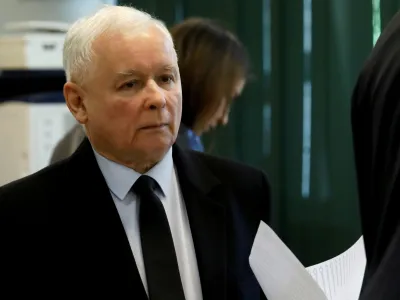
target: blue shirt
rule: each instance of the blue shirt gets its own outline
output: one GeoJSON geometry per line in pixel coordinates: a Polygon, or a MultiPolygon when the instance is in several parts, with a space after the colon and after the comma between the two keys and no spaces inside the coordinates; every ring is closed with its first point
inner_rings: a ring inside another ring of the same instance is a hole
{"type": "Polygon", "coordinates": [[[195,134],[192,130],[185,126],[185,125],[181,124],[179,130],[179,132],[178,137],[176,142],[181,148],[185,149],[189,149],[201,152],[204,152],[204,147],[202,142],[199,136],[195,134]]]}

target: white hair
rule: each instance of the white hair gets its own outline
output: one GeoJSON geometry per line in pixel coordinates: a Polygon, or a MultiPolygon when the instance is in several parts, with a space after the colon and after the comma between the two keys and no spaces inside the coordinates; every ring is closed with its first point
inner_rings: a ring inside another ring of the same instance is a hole
{"type": "Polygon", "coordinates": [[[63,64],[67,81],[73,81],[78,83],[82,83],[93,59],[94,54],[92,45],[95,40],[103,34],[107,32],[120,32],[124,34],[134,35],[143,31],[154,25],[165,33],[167,38],[172,41],[172,37],[163,22],[140,10],[126,6],[114,6],[106,5],[90,16],[85,17],[78,20],[70,27],[66,35],[63,52],[63,64]]]}

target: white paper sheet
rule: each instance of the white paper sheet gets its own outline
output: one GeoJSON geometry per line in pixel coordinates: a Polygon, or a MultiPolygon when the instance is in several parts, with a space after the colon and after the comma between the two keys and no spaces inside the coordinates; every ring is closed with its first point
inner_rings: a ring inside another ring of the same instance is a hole
{"type": "Polygon", "coordinates": [[[358,300],[362,284],[363,277],[366,264],[366,260],[363,237],[360,237],[358,241],[353,246],[343,253],[331,259],[316,265],[305,268],[324,292],[329,300],[358,300]]]}
{"type": "Polygon", "coordinates": [[[289,249],[279,238],[265,223],[261,222],[254,243],[249,260],[252,269],[262,289],[269,300],[357,300],[360,291],[365,265],[365,254],[362,236],[349,250],[334,258],[325,262],[310,267],[306,269],[289,249]]]}

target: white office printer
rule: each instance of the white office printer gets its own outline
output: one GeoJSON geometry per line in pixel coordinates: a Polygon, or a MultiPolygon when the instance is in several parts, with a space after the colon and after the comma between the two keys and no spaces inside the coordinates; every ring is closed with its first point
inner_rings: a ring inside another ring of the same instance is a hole
{"type": "MultiPolygon", "coordinates": [[[[55,100],[50,98],[47,103],[43,101],[38,103],[31,102],[28,95],[18,101],[7,101],[0,103],[0,138],[1,142],[0,161],[0,186],[7,183],[33,173],[47,166],[49,162],[54,148],[57,143],[76,122],[65,104],[61,102],[49,102],[55,100]]],[[[42,95],[33,95],[33,97],[43,97],[51,98],[47,92],[42,95]]],[[[53,97],[62,97],[62,93],[53,97]]]]}
{"type": "Polygon", "coordinates": [[[69,111],[63,100],[62,87],[65,81],[62,63],[62,50],[66,32],[71,23],[80,17],[91,13],[105,4],[115,4],[117,0],[68,0],[46,1],[32,0],[28,1],[14,0],[2,1],[0,12],[0,144],[0,186],[9,182],[37,171],[48,165],[54,146],[76,122],[69,111]]]}
{"type": "Polygon", "coordinates": [[[0,35],[0,69],[4,70],[11,69],[32,69],[39,70],[62,69],[62,52],[65,34],[69,27],[68,23],[45,21],[28,21],[26,22],[14,22],[6,23],[3,27],[3,34],[0,35]]]}
{"type": "Polygon", "coordinates": [[[62,50],[66,32],[70,24],[66,23],[43,21],[30,21],[26,22],[15,22],[5,24],[3,32],[0,36],[0,137],[2,145],[0,159],[0,186],[14,180],[37,171],[48,165],[54,146],[74,124],[75,121],[64,102],[62,92],[62,86],[65,81],[63,73],[62,58],[62,50]],[[43,90],[37,90],[33,91],[25,88],[34,80],[43,85],[43,90]],[[16,84],[2,84],[8,80],[12,80],[16,84]],[[58,76],[56,87],[53,83],[54,76],[58,76]],[[2,97],[12,93],[12,97],[2,97]]]}

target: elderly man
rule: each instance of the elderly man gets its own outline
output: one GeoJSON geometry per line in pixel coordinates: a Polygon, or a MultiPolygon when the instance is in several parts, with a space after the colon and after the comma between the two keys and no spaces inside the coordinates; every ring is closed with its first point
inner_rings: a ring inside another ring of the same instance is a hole
{"type": "Polygon", "coordinates": [[[181,86],[176,54],[170,34],[161,22],[142,12],[128,7],[109,6],[101,9],[92,16],[78,21],[69,29],[64,46],[64,64],[67,80],[64,89],[66,103],[77,121],[85,126],[87,137],[71,157],[29,176],[0,188],[0,259],[1,291],[17,297],[24,296],[57,299],[62,297],[95,299],[104,296],[110,299],[193,300],[260,299],[264,297],[249,265],[248,259],[257,229],[261,220],[268,222],[270,210],[269,185],[263,173],[247,166],[195,152],[185,151],[173,145],[178,132],[181,115],[181,86]]]}

